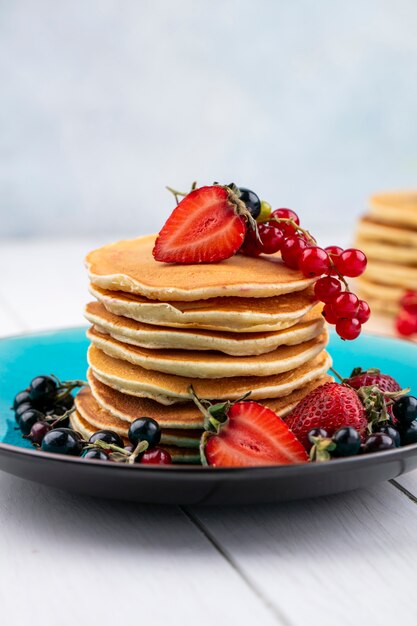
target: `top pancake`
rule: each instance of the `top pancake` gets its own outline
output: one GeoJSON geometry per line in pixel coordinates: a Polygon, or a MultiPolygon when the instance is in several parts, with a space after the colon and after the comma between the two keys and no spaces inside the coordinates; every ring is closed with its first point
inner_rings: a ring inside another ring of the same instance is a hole
{"type": "Polygon", "coordinates": [[[138,294],[150,299],[165,301],[192,301],[227,296],[236,296],[244,298],[254,298],[274,296],[301,291],[313,283],[314,279],[305,278],[300,272],[289,268],[284,265],[279,255],[255,258],[242,255],[237,255],[218,263],[186,265],[159,263],[153,258],[152,251],[155,240],[155,234],[141,238],[121,241],[96,249],[87,255],[86,262],[90,278],[93,284],[103,289],[121,291],[138,294]]]}

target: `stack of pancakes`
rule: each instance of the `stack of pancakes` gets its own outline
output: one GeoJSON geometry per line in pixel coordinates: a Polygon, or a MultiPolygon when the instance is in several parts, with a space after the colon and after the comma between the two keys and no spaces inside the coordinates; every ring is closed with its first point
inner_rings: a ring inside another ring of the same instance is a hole
{"type": "Polygon", "coordinates": [[[85,315],[92,325],[87,334],[91,343],[88,353],[88,386],[78,394],[71,425],[88,437],[98,429],[109,428],[126,437],[130,422],[143,415],[158,420],[162,430],[161,444],[170,452],[175,462],[199,463],[199,446],[204,418],[191,399],[190,385],[199,397],[212,400],[237,399],[251,390],[250,398],[264,403],[283,417],[311,390],[330,379],[326,373],[332,362],[325,350],[328,336],[321,310],[313,295],[312,280],[284,266],[279,256],[254,258],[237,255],[220,263],[192,265],[163,264],[154,260],[152,253],[155,236],[120,242],[93,251],[87,258],[92,294],[97,300],[87,305],[85,315]]]}
{"type": "Polygon", "coordinates": [[[400,299],[406,290],[417,290],[417,192],[404,192],[379,194],[371,197],[369,213],[360,219],[357,230],[356,245],[365,252],[368,258],[368,264],[366,272],[358,281],[358,290],[363,298],[367,300],[373,310],[388,314],[394,314],[398,312],[400,299]]]}

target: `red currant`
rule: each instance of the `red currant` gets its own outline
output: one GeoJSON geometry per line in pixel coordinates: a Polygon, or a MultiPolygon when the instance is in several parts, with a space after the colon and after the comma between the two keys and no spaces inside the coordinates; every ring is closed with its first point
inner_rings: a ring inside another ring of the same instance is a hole
{"type": "Polygon", "coordinates": [[[332,257],[340,256],[340,255],[343,251],[343,249],[341,247],[337,246],[329,246],[325,248],[326,252],[332,257]]]}
{"type": "Polygon", "coordinates": [[[335,278],[328,276],[321,278],[315,283],[314,289],[316,297],[321,301],[325,303],[329,302],[336,296],[340,293],[342,288],[340,281],[335,278]]]}
{"type": "Polygon", "coordinates": [[[320,276],[329,272],[330,270],[330,259],[327,253],[324,249],[317,247],[307,247],[301,254],[299,262],[299,267],[302,273],[307,277],[311,277],[320,276]]]}
{"type": "Polygon", "coordinates": [[[295,235],[285,239],[281,247],[281,255],[284,262],[287,266],[293,269],[298,269],[300,257],[303,251],[307,246],[305,240],[295,235]]]}
{"type": "Polygon", "coordinates": [[[339,256],[334,258],[334,262],[337,269],[342,275],[354,278],[360,276],[365,271],[367,264],[367,257],[361,250],[351,248],[343,251],[339,256]]]}
{"type": "Polygon", "coordinates": [[[356,318],[358,313],[359,307],[359,301],[358,297],[354,294],[350,292],[345,291],[336,297],[332,302],[332,308],[335,314],[340,318],[356,318]]]}
{"type": "Polygon", "coordinates": [[[410,290],[405,292],[400,301],[400,304],[402,308],[411,313],[417,313],[417,292],[416,292],[410,290]]]}
{"type": "Polygon", "coordinates": [[[359,300],[359,304],[358,311],[356,317],[359,321],[362,324],[366,323],[369,319],[371,312],[371,310],[367,302],[363,300],[359,300]]]}
{"type": "Polygon", "coordinates": [[[273,222],[269,225],[265,224],[260,224],[258,228],[259,230],[259,235],[262,242],[262,252],[266,254],[273,254],[279,251],[284,240],[284,236],[282,230],[276,226],[272,226],[273,222]]]}
{"type": "MultiPolygon", "coordinates": [[[[290,209],[281,208],[273,211],[271,215],[271,219],[275,217],[279,219],[292,219],[299,226],[300,222],[298,215],[290,209]]],[[[296,230],[293,225],[287,223],[281,222],[280,226],[285,237],[291,236],[295,234],[296,230]]]]}
{"type": "Polygon", "coordinates": [[[354,340],[360,335],[361,331],[361,324],[358,319],[354,318],[352,319],[339,319],[336,324],[336,331],[341,338],[345,340],[354,340]]]}
{"type": "Polygon", "coordinates": [[[324,306],[322,314],[326,320],[329,324],[336,324],[338,318],[335,314],[330,303],[328,303],[324,306]]]}
{"type": "Polygon", "coordinates": [[[246,233],[244,241],[239,251],[241,253],[245,255],[255,257],[260,255],[263,251],[262,244],[258,239],[254,230],[248,229],[246,233]]]}
{"type": "Polygon", "coordinates": [[[398,315],[395,323],[397,332],[404,336],[409,336],[417,332],[417,315],[409,312],[403,309],[398,315]]]}
{"type": "Polygon", "coordinates": [[[140,461],[141,464],[158,465],[168,465],[172,464],[172,459],[170,454],[166,451],[161,448],[156,447],[149,450],[146,450],[143,454],[140,461]]]}

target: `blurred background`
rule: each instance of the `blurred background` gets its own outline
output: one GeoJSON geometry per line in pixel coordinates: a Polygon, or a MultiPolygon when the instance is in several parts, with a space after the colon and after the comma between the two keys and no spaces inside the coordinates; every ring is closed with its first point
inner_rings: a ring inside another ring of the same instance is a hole
{"type": "Polygon", "coordinates": [[[417,186],[417,4],[415,0],[337,1],[213,0],[209,2],[154,0],[73,0],[67,3],[50,0],[0,0],[0,238],[96,236],[109,240],[159,230],[174,204],[164,185],[187,190],[194,179],[202,185],[216,181],[250,187],[275,207],[287,206],[299,211],[305,224],[317,231],[350,232],[370,193],[378,190],[417,186]]]}

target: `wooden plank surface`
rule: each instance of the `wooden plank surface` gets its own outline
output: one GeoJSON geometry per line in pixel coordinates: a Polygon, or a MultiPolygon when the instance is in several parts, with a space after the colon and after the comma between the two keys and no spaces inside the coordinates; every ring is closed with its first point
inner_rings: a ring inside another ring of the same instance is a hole
{"type": "MultiPolygon", "coordinates": [[[[389,484],[376,485],[373,489],[310,501],[262,507],[233,507],[217,509],[142,506],[96,500],[67,494],[0,473],[0,600],[4,622],[49,626],[81,622],[90,611],[99,625],[107,626],[116,619],[150,621],[157,624],[228,623],[297,626],[369,624],[383,626],[397,622],[405,626],[417,622],[417,605],[414,600],[417,520],[417,471],[389,484]],[[62,597],[77,599],[70,609],[62,609],[62,597]],[[49,611],[44,610],[43,597],[48,593],[49,611]]],[[[13,266],[13,273],[3,273],[0,285],[0,332],[6,333],[83,324],[82,309],[89,297],[82,256],[99,241],[10,242],[0,246],[0,267],[13,266]]]]}

